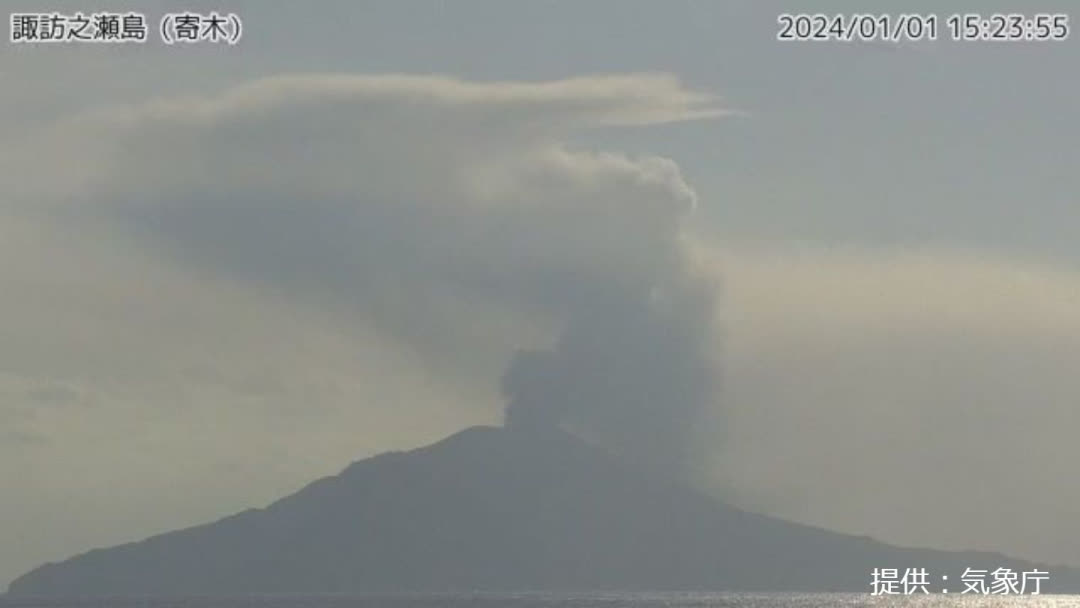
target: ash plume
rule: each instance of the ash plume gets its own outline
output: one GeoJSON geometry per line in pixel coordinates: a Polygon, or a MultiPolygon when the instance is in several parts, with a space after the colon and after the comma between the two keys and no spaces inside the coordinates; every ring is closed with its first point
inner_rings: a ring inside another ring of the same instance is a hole
{"type": "Polygon", "coordinates": [[[703,416],[708,415],[716,384],[711,281],[698,273],[688,251],[684,223],[698,199],[673,159],[601,150],[568,144],[593,128],[638,127],[727,115],[715,96],[686,88],[671,75],[639,74],[587,77],[551,82],[471,82],[440,76],[303,74],[277,76],[244,83],[214,95],[106,109],[80,118],[59,131],[81,143],[57,149],[93,149],[104,177],[73,177],[67,188],[94,202],[63,213],[85,213],[177,264],[285,294],[302,310],[332,311],[362,339],[400,351],[424,376],[444,379],[447,385],[490,388],[501,372],[507,425],[516,428],[563,427],[650,467],[685,473],[703,416]],[[163,152],[160,141],[176,142],[163,152]]]}
{"type": "Polygon", "coordinates": [[[674,262],[636,290],[619,290],[610,285],[594,285],[588,295],[578,298],[556,343],[549,349],[517,351],[501,380],[506,399],[505,422],[509,428],[536,430],[561,427],[576,431],[640,465],[668,474],[684,476],[690,473],[695,446],[695,432],[710,411],[717,387],[717,359],[713,326],[714,285],[704,277],[693,275],[682,253],[672,251],[674,262]]]}

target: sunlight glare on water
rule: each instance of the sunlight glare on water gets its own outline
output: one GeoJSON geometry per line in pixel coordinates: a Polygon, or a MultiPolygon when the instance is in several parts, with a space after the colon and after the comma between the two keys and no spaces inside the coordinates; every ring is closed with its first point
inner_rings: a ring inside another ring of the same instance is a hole
{"type": "Polygon", "coordinates": [[[872,596],[867,594],[721,593],[654,593],[564,594],[528,593],[524,594],[411,594],[389,595],[257,595],[221,598],[201,597],[143,598],[0,598],[0,608],[624,608],[888,608],[1004,608],[1019,607],[1042,608],[1080,608],[1080,595],[1005,596],[913,595],[872,596]]]}

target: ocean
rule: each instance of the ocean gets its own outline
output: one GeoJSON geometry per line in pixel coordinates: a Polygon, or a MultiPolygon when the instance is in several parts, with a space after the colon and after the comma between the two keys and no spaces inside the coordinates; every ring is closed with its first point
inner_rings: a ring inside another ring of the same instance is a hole
{"type": "Polygon", "coordinates": [[[830,607],[977,608],[1031,607],[1036,608],[1080,607],[1080,595],[1003,596],[999,595],[902,595],[872,596],[868,594],[722,593],[620,593],[556,594],[547,593],[492,594],[472,594],[324,595],[257,595],[230,597],[140,597],[106,598],[0,598],[0,608],[629,608],[826,608],[830,607]]]}

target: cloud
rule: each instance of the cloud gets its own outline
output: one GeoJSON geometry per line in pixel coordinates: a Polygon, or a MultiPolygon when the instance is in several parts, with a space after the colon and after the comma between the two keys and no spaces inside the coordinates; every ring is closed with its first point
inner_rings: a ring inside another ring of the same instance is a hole
{"type": "Polygon", "coordinates": [[[686,89],[674,75],[660,73],[635,74],[590,76],[543,82],[505,81],[485,82],[465,81],[447,76],[396,74],[371,75],[353,74],[295,74],[270,77],[235,86],[216,96],[158,101],[102,111],[94,118],[112,121],[114,126],[129,122],[181,120],[189,123],[227,121],[287,108],[302,108],[367,105],[384,112],[390,105],[412,116],[432,110],[485,121],[511,116],[514,121],[494,121],[495,126],[513,130],[531,130],[535,128],[644,125],[723,116],[732,111],[722,107],[716,95],[686,89]]]}
{"type": "MultiPolygon", "coordinates": [[[[109,149],[100,171],[83,185],[71,213],[117,223],[201,267],[306,293],[325,291],[395,339],[408,342],[425,354],[444,352],[449,357],[475,342],[452,329],[475,323],[474,310],[501,310],[535,324],[547,321],[561,337],[553,356],[568,355],[571,369],[594,360],[593,376],[549,378],[548,385],[576,385],[576,396],[550,394],[530,399],[592,413],[587,423],[604,430],[616,412],[620,427],[598,433],[620,438],[621,451],[634,452],[649,442],[650,459],[677,462],[688,441],[687,432],[715,395],[708,358],[712,307],[695,303],[708,289],[690,270],[682,245],[683,224],[697,197],[670,159],[573,149],[560,140],[576,128],[651,124],[724,115],[713,96],[686,90],[671,76],[649,75],[583,78],[547,83],[468,83],[443,77],[318,75],[279,77],[242,85],[210,98],[160,101],[83,116],[65,133],[84,131],[109,149]],[[616,388],[614,369],[637,351],[639,363],[620,377],[636,385],[616,388]],[[471,311],[458,317],[452,301],[463,301],[471,311]],[[655,427],[658,420],[674,420],[666,434],[655,427]],[[646,376],[667,364],[686,367],[646,376]],[[669,299],[665,312],[658,310],[657,296],[669,299]],[[594,344],[610,344],[614,350],[602,352],[594,344]]],[[[502,348],[531,346],[519,336],[504,335],[502,348]]]]}
{"type": "MultiPolygon", "coordinates": [[[[451,158],[486,162],[539,140],[555,141],[573,130],[590,127],[645,125],[722,116],[728,112],[715,96],[686,89],[672,75],[658,74],[583,77],[551,82],[469,82],[438,76],[320,74],[297,74],[271,77],[235,86],[215,96],[162,99],[89,111],[30,134],[0,158],[12,174],[46,176],[61,181],[51,193],[61,196],[86,188],[124,192],[150,184],[158,190],[228,185],[313,192],[352,192],[360,184],[370,193],[381,181],[374,160],[407,158],[413,170],[445,170],[451,158]],[[65,176],[50,175],[57,161],[40,163],[40,151],[58,154],[69,170],[65,176]],[[372,153],[363,158],[371,171],[355,174],[347,156],[364,149],[372,153]],[[266,172],[258,161],[274,162],[275,172],[266,172]],[[268,132],[259,127],[275,124],[268,132]]],[[[381,165],[393,181],[401,167],[381,165]]],[[[41,195],[44,180],[31,184],[31,193],[41,195]]],[[[395,189],[407,182],[391,181],[395,189]]]]}

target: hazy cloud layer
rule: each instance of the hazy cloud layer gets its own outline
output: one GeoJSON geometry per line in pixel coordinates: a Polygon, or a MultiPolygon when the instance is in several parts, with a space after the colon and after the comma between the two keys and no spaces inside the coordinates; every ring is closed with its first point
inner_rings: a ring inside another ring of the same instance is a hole
{"type": "Polygon", "coordinates": [[[661,75],[604,76],[545,83],[468,83],[443,77],[302,75],[273,78],[235,87],[216,97],[161,101],[92,113],[59,126],[55,137],[84,136],[65,147],[108,142],[99,169],[82,183],[72,215],[116,222],[201,267],[302,292],[327,290],[396,338],[429,353],[456,353],[472,339],[446,334],[476,318],[455,318],[446,301],[458,298],[470,309],[498,308],[551,321],[560,343],[546,354],[554,366],[528,356],[516,358],[505,383],[515,421],[576,424],[591,429],[596,438],[661,468],[682,472],[692,433],[715,396],[711,292],[704,275],[694,274],[684,253],[682,225],[696,198],[671,160],[572,149],[559,140],[576,127],[641,125],[724,115],[712,96],[686,90],[672,77],[661,75]],[[515,379],[540,375],[543,379],[522,384],[515,379]]]}
{"type": "Polygon", "coordinates": [[[1064,266],[944,249],[892,250],[776,246],[730,248],[714,255],[725,276],[727,444],[713,459],[713,472],[744,505],[787,517],[912,545],[1003,550],[1045,560],[1080,563],[1080,527],[1073,515],[1080,506],[1080,493],[1071,481],[1080,452],[1073,437],[1080,420],[1076,403],[1080,380],[1072,370],[1080,355],[1080,273],[1064,266]]]}

